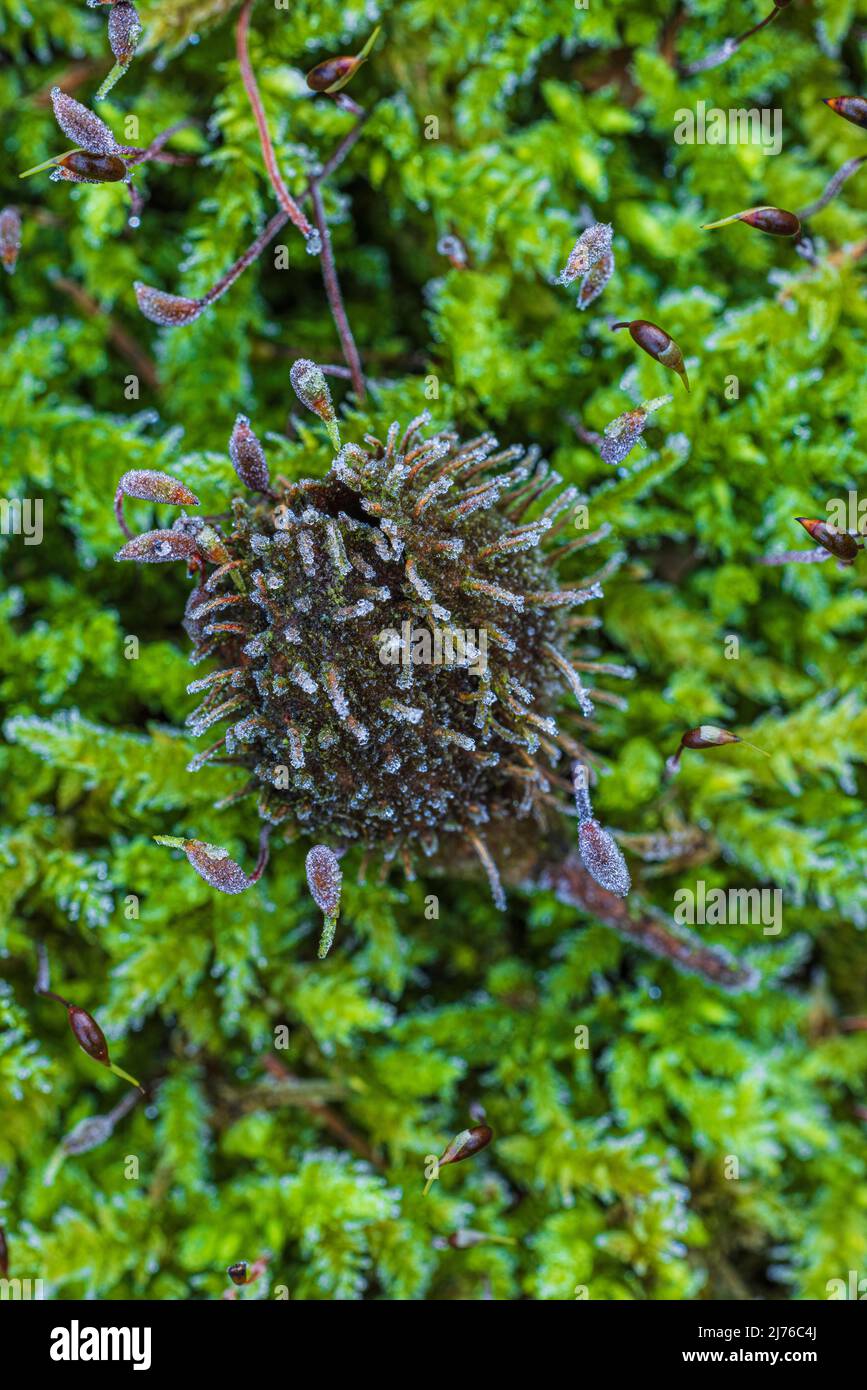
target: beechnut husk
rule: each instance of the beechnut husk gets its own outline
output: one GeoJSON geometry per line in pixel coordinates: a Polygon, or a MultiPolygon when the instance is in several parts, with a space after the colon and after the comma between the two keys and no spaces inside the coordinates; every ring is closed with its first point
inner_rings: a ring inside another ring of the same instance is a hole
{"type": "MultiPolygon", "coordinates": [[[[196,736],[223,725],[224,733],[190,762],[192,772],[214,757],[244,765],[263,826],[260,864],[249,876],[220,849],[203,841],[158,837],[182,849],[200,874],[222,891],[241,892],[260,876],[270,833],[311,841],[307,880],[326,918],[325,950],[337,919],[341,853],[357,845],[386,867],[397,858],[410,878],[420,854],[447,863],[469,847],[485,870],[497,907],[506,906],[496,859],[497,835],[525,818],[541,827],[578,809],[579,847],[587,872],[612,893],[627,894],[630,874],[612,837],[593,817],[587,793],[582,736],[594,706],[581,674],[599,669],[575,644],[600,620],[575,612],[602,595],[598,580],[573,572],[582,552],[605,532],[564,539],[578,495],[530,447],[501,447],[489,433],[465,441],[449,430],[426,436],[427,411],[403,428],[392,423],[384,442],[367,434],[363,444],[342,444],[325,377],[315,363],[296,362],[290,375],[299,398],[325,423],[335,453],[327,474],[294,482],[271,477],[263,447],[245,417],[238,417],[228,450],[246,492],[208,521],[183,514],[172,527],[129,539],[116,558],[138,562],[185,561],[194,580],[183,623],[194,644],[193,664],[211,660],[215,668],[188,688],[203,700],[186,722],[196,736]],[[574,768],[578,803],[567,799],[574,768]]],[[[197,501],[181,481],[141,470],[120,480],[116,505],[123,528],[123,495],[189,506],[197,501]]]]}

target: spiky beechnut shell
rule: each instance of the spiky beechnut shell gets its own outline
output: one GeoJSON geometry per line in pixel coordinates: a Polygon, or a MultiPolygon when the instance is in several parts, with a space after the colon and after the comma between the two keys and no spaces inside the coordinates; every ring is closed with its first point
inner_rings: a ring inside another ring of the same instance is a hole
{"type": "MultiPolygon", "coordinates": [[[[192,761],[191,769],[226,753],[249,768],[248,794],[257,796],[259,816],[286,834],[342,850],[359,846],[387,864],[397,856],[410,876],[419,853],[449,857],[457,852],[454,836],[479,857],[499,905],[503,902],[495,860],[498,821],[550,817],[558,799],[546,774],[554,763],[581,756],[582,747],[563,725],[570,719],[579,737],[593,706],[566,649],[580,627],[597,626],[595,618],[575,624],[574,608],[602,595],[598,582],[555,578],[550,534],[572,530],[567,510],[577,498],[571,487],[548,499],[560,480],[531,448],[500,448],[489,434],[463,442],[452,432],[423,438],[426,414],[401,431],[393,424],[384,444],[371,436],[339,449],[326,476],[292,483],[269,481],[263,453],[245,420],[245,449],[261,461],[252,485],[259,489],[233,501],[230,517],[208,525],[184,516],[174,529],[197,544],[201,562],[189,562],[198,579],[187,606],[185,626],[195,645],[194,661],[216,660],[217,668],[189,688],[205,697],[188,722],[196,736],[225,722],[226,735],[192,761]]],[[[572,533],[558,551],[571,554],[593,538],[572,533]]]]}

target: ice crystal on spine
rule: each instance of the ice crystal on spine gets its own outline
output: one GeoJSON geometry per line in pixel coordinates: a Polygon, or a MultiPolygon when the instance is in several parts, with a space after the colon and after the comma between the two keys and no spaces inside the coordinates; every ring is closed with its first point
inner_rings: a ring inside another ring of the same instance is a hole
{"type": "MultiPolygon", "coordinates": [[[[553,791],[552,769],[564,756],[579,757],[592,703],[577,670],[606,670],[581,660],[581,628],[571,610],[602,595],[597,582],[587,582],[583,551],[570,544],[564,510],[575,498],[534,449],[503,448],[489,434],[464,442],[450,430],[424,438],[424,415],[401,431],[399,423],[339,450],[325,476],[293,482],[268,477],[261,446],[244,416],[235,425],[229,447],[238,475],[251,492],[233,499],[225,518],[179,520],[174,528],[131,540],[117,555],[123,561],[185,560],[196,585],[183,622],[195,646],[191,661],[215,660],[218,669],[192,685],[203,701],[187,722],[197,735],[223,722],[225,748],[249,776],[238,797],[255,796],[259,818],[286,840],[301,835],[316,845],[314,883],[354,847],[411,873],[421,855],[444,864],[474,859],[486,877],[498,907],[504,905],[502,844],[527,817],[542,832],[563,826],[572,808],[553,791]]],[[[321,370],[305,360],[290,373],[301,400],[337,429],[321,370]]],[[[185,847],[192,864],[219,888],[216,859],[185,847]]],[[[321,951],[329,947],[334,915],[328,909],[321,951]]],[[[190,765],[196,769],[221,750],[214,744],[190,765]]],[[[582,840],[610,836],[586,823],[582,840]]],[[[234,874],[227,891],[240,891],[234,874]]]]}

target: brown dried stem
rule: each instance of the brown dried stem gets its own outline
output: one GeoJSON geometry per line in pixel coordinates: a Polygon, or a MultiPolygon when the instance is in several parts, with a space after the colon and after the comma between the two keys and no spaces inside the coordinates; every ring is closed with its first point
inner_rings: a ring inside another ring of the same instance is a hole
{"type": "Polygon", "coordinates": [[[586,910],[604,924],[649,952],[724,989],[735,991],[751,987],[755,980],[754,971],[740,965],[721,949],[704,945],[698,938],[646,908],[637,910],[630,905],[633,900],[618,897],[599,886],[584,868],[577,854],[570,854],[565,860],[546,866],[539,877],[538,885],[553,891],[560,901],[586,910]]]}
{"type": "Polygon", "coordinates": [[[379,1169],[383,1169],[384,1165],[367,1142],[360,1136],[328,1105],[298,1091],[286,1089],[286,1083],[293,1083],[298,1086],[304,1086],[277,1057],[269,1056],[264,1059],[264,1066],[279,1083],[284,1083],[283,1088],[279,1093],[282,1103],[296,1104],[303,1108],[346,1146],[379,1169]]]}
{"type": "Polygon", "coordinates": [[[246,0],[240,12],[236,33],[236,49],[243,82],[254,114],[267,171],[278,200],[286,215],[307,239],[314,228],[291,196],[280,173],[256,79],[249,59],[248,40],[250,16],[255,0],[246,0]]]}

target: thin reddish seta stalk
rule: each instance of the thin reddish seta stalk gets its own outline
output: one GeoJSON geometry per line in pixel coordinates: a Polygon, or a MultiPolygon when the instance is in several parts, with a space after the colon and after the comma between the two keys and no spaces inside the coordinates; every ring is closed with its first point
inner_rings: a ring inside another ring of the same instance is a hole
{"type": "Polygon", "coordinates": [[[147,147],[119,147],[121,153],[127,156],[130,164],[135,165],[152,160],[168,163],[188,164],[197,162],[197,156],[178,154],[164,151],[163,147],[173,135],[182,129],[192,127],[197,123],[188,117],[175,123],[158,134],[147,147]]]}
{"type": "Polygon", "coordinates": [[[222,296],[248,267],[255,261],[269,243],[289,221],[288,215],[281,211],[272,218],[243,254],[229,268],[219,280],[201,297],[204,303],[210,305],[222,296]]]}
{"type": "Polygon", "coordinates": [[[249,881],[250,885],[256,883],[261,877],[267,865],[270,853],[269,842],[273,827],[267,823],[261,827],[259,842],[259,853],[257,861],[249,881]]]}
{"type": "Polygon", "coordinates": [[[315,222],[321,238],[321,257],[324,285],[334,321],[339,335],[344,356],[351,372],[353,388],[358,402],[363,401],[366,394],[361,362],[345,310],[332,249],[331,241],[318,181],[312,185],[311,193],[315,222]]]}
{"type": "Polygon", "coordinates": [[[867,155],[862,155],[849,160],[832,176],[819,198],[798,213],[798,217],[802,222],[815,215],[831,202],[847,179],[855,173],[867,159],[867,155]]]}
{"type": "Polygon", "coordinates": [[[36,981],[33,992],[42,997],[49,998],[61,1003],[65,1007],[70,1008],[71,1006],[68,1000],[58,994],[54,993],[50,988],[50,967],[47,950],[43,941],[37,944],[37,972],[36,981]]]}
{"type": "MultiPolygon", "coordinates": [[[[287,213],[281,210],[273,216],[247,249],[228,269],[224,274],[201,298],[208,306],[219,299],[255,260],[290,220],[287,213]]],[[[309,183],[302,196],[302,201],[312,196],[313,185],[322,181],[335,171],[347,156],[360,134],[362,127],[369,113],[363,112],[356,125],[343,139],[316,179],[309,183]]]]}
{"type": "Polygon", "coordinates": [[[287,216],[305,237],[309,237],[313,229],[305,215],[290,195],[279,170],[255,76],[250,63],[248,48],[248,39],[250,16],[255,0],[245,0],[239,16],[236,34],[236,49],[243,82],[256,122],[266,168],[278,200],[287,216]]]}
{"type": "MultiPolygon", "coordinates": [[[[245,80],[245,85],[259,125],[260,136],[264,130],[263,149],[272,183],[280,196],[271,165],[296,215],[292,215],[281,197],[281,210],[272,217],[252,243],[201,298],[206,305],[211,305],[222,296],[258,257],[291,219],[306,237],[314,229],[288,195],[274,163],[274,155],[255,79],[250,68],[246,45],[246,37],[253,0],[247,0],[239,20],[238,54],[245,80]]],[[[333,98],[338,106],[356,117],[356,123],[342,139],[317,176],[309,182],[301,196],[301,203],[313,197],[315,189],[335,172],[353,148],[368,117],[368,113],[343,92],[333,98]]],[[[350,371],[359,399],[364,398],[364,385],[358,364],[359,379],[356,383],[356,372],[350,365],[350,371]]]]}
{"type": "Polygon", "coordinates": [[[134,534],[127,525],[123,512],[123,507],[124,493],[122,487],[118,487],[115,495],[114,508],[116,519],[121,530],[128,539],[132,539],[134,534]]]}

